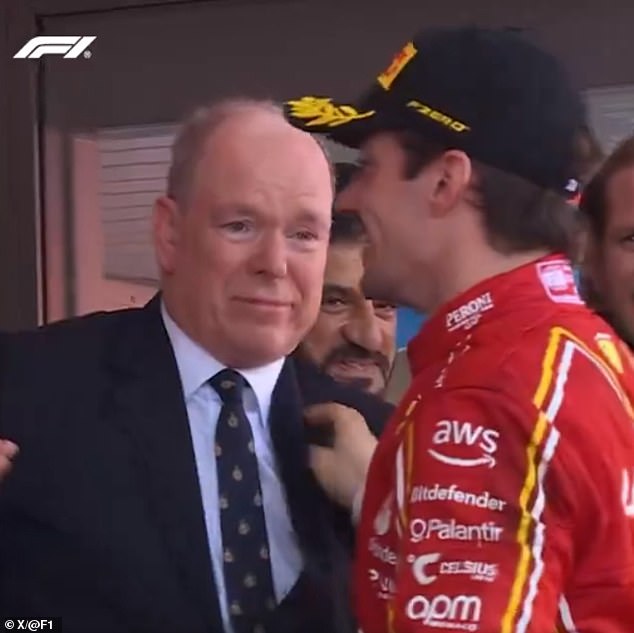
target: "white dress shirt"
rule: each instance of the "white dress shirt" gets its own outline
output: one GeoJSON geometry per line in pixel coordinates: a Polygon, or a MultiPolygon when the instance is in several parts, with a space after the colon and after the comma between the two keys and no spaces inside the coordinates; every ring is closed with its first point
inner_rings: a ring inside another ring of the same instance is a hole
{"type": "MultiPolygon", "coordinates": [[[[176,358],[187,410],[201,492],[211,558],[221,613],[227,633],[232,631],[227,604],[223,567],[223,551],[219,512],[216,464],[214,450],[216,426],[222,404],[219,396],[207,381],[225,367],[181,330],[162,305],[162,317],[176,358]]],[[[269,429],[269,416],[272,394],[285,360],[283,358],[266,366],[238,372],[250,383],[244,394],[244,407],[252,429],[262,491],[274,587],[278,603],[292,589],[302,569],[302,558],[291,522],[284,491],[278,472],[269,429]]]]}

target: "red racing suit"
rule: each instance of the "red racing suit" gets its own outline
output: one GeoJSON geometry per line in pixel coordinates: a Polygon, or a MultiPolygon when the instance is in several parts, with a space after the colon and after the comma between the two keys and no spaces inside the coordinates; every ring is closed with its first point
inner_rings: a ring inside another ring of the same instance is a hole
{"type": "Polygon", "coordinates": [[[634,372],[630,353],[604,321],[587,309],[577,295],[571,266],[563,257],[551,256],[485,281],[463,294],[432,317],[407,349],[414,381],[381,440],[369,469],[358,534],[354,600],[362,633],[430,633],[438,630],[489,633],[632,633],[634,629],[634,424],[631,404],[634,394],[634,372]]]}

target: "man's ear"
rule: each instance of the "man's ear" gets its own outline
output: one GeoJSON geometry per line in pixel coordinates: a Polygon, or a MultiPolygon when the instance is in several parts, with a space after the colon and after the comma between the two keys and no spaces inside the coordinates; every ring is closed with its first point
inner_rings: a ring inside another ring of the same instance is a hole
{"type": "Polygon", "coordinates": [[[430,201],[432,212],[436,215],[445,215],[460,202],[472,179],[472,163],[470,159],[464,152],[457,150],[448,150],[438,160],[434,171],[435,181],[430,201]]]}
{"type": "Polygon", "coordinates": [[[600,238],[595,235],[591,228],[585,220],[581,219],[575,234],[574,243],[574,249],[575,251],[573,259],[575,263],[587,270],[590,275],[595,275],[600,260],[601,250],[600,238]]]}
{"type": "Polygon", "coordinates": [[[177,253],[182,229],[182,212],[175,201],[166,196],[161,196],[155,201],[152,218],[153,230],[153,237],[156,256],[159,266],[165,275],[173,273],[176,266],[177,253]]]}
{"type": "Polygon", "coordinates": [[[601,245],[598,239],[587,226],[583,226],[576,236],[576,262],[579,272],[580,292],[583,298],[590,307],[596,310],[601,310],[602,302],[601,293],[597,290],[601,285],[601,268],[600,264],[601,254],[601,245]]]}

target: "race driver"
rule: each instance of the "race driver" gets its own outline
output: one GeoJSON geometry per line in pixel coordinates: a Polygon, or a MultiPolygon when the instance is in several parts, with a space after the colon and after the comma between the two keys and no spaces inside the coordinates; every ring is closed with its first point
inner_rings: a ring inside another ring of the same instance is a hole
{"type": "Polygon", "coordinates": [[[368,296],[407,305],[432,316],[408,348],[414,382],[376,448],[355,413],[334,404],[309,411],[309,423],[329,422],[335,431],[331,447],[313,448],[312,465],[320,482],[334,498],[351,507],[362,498],[355,580],[356,611],[362,633],[418,633],[447,630],[493,633],[631,633],[634,629],[634,425],[631,404],[634,388],[631,356],[607,324],[588,310],[578,296],[569,260],[572,214],[566,199],[576,196],[583,161],[576,148],[586,124],[583,103],[559,62],[514,32],[461,28],[424,32],[407,43],[356,106],[313,96],[287,102],[287,116],[296,125],[361,149],[361,171],[340,198],[343,207],[360,211],[371,243],[365,259],[368,296]]]}

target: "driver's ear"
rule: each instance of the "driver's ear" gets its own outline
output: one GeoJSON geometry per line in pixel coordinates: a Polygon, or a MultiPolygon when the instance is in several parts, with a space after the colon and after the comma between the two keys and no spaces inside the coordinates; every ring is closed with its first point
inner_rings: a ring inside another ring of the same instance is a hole
{"type": "Polygon", "coordinates": [[[437,215],[443,215],[455,207],[462,198],[472,179],[472,164],[470,159],[464,152],[457,150],[449,150],[439,158],[434,169],[435,179],[433,183],[430,200],[432,212],[437,215]]]}
{"type": "Polygon", "coordinates": [[[601,285],[600,272],[600,266],[601,250],[600,239],[595,235],[590,227],[585,222],[578,231],[576,238],[574,258],[574,262],[578,268],[580,287],[580,293],[588,305],[596,310],[600,310],[602,304],[600,293],[597,289],[601,285]]]}

